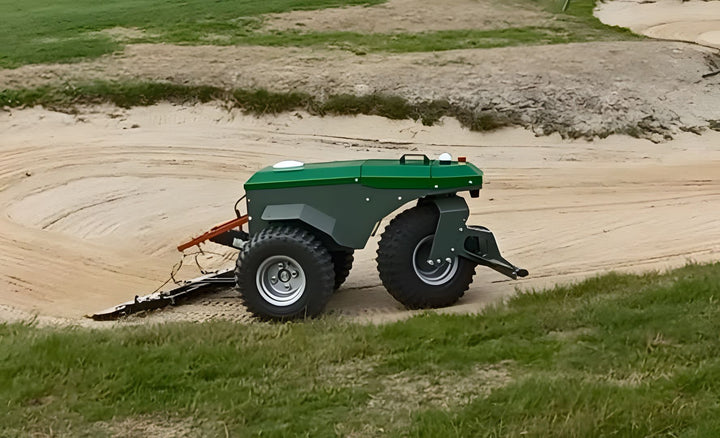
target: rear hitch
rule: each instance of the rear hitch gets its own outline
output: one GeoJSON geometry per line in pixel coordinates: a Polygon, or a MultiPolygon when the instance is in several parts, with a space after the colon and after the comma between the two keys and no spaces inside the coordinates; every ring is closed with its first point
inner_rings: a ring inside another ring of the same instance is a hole
{"type": "Polygon", "coordinates": [[[461,255],[462,256],[481,265],[486,266],[496,271],[513,279],[520,277],[525,277],[529,274],[527,270],[513,265],[501,256],[500,252],[493,234],[490,230],[485,227],[479,226],[467,226],[465,233],[466,237],[461,255]]]}
{"type": "Polygon", "coordinates": [[[429,264],[461,256],[476,263],[490,268],[513,279],[528,276],[528,271],[512,264],[502,257],[493,233],[487,227],[466,225],[469,212],[467,204],[463,198],[458,196],[429,199],[436,205],[440,214],[433,244],[430,254],[429,264]]]}

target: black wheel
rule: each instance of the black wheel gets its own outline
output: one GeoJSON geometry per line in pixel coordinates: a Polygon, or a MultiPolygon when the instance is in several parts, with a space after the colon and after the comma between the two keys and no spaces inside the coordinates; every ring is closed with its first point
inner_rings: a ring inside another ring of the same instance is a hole
{"type": "Polygon", "coordinates": [[[337,290],[346,280],[351,270],[354,259],[354,250],[348,250],[346,251],[334,251],[330,252],[334,268],[335,275],[334,290],[337,290]]]}
{"type": "Polygon", "coordinates": [[[329,252],[315,236],[307,231],[288,226],[268,228],[256,234],[244,247],[239,255],[235,272],[236,280],[242,298],[249,311],[259,318],[281,320],[316,316],[322,311],[333,291],[335,274],[329,252]]]}
{"type": "Polygon", "coordinates": [[[449,263],[429,265],[428,259],[440,213],[434,205],[420,205],[404,211],[390,222],[381,236],[377,253],[378,269],[382,283],[392,296],[407,307],[412,309],[444,307],[453,304],[462,297],[472,281],[475,269],[475,263],[461,257],[457,257],[449,263]]]}

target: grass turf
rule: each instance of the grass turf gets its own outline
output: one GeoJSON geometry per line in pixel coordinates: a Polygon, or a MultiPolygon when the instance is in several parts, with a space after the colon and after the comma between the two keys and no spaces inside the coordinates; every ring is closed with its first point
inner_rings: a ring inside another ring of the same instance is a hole
{"type": "Polygon", "coordinates": [[[265,32],[260,29],[263,14],[300,9],[314,9],[353,5],[375,5],[385,0],[250,0],[209,2],[201,0],[116,0],[101,2],[90,0],[58,0],[50,3],[42,0],[26,0],[22,1],[0,0],[0,14],[3,18],[3,29],[0,33],[0,67],[11,68],[34,63],[67,62],[100,56],[119,50],[127,43],[139,43],[216,44],[220,45],[251,44],[275,46],[309,46],[339,48],[360,54],[378,51],[403,52],[495,47],[519,45],[631,39],[637,38],[627,30],[603,25],[591,14],[596,0],[574,0],[567,12],[561,12],[556,0],[516,0],[517,7],[552,12],[556,19],[551,27],[509,27],[497,30],[457,30],[419,33],[365,34],[350,32],[303,32],[287,31],[265,32]],[[126,34],[119,40],[106,31],[114,29],[125,29],[126,34]]]}
{"type": "Polygon", "coordinates": [[[692,265],[664,274],[629,275],[611,274],[540,293],[524,293],[474,316],[424,314],[402,322],[378,326],[353,324],[328,317],[306,323],[238,325],[230,322],[190,323],[117,327],[113,329],[43,328],[20,324],[0,324],[0,436],[58,435],[97,436],[119,433],[125,435],[143,425],[156,424],[170,430],[177,428],[202,435],[229,436],[522,436],[716,436],[720,430],[720,264],[702,266],[692,265]]]}
{"type": "Polygon", "coordinates": [[[150,41],[197,42],[209,34],[240,36],[247,34],[257,27],[259,15],[303,9],[317,9],[353,5],[368,5],[380,3],[385,0],[242,0],[209,2],[204,0],[112,0],[101,2],[90,0],[58,0],[51,2],[43,0],[0,0],[0,14],[3,18],[3,28],[0,34],[0,66],[13,67],[28,63],[67,61],[109,53],[122,47],[102,30],[118,27],[145,31],[148,35],[128,38],[131,42],[150,41]]]}

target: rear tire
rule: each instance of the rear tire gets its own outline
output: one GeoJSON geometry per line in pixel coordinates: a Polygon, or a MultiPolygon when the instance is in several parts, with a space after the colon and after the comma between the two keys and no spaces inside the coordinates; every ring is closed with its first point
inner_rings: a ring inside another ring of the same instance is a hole
{"type": "Polygon", "coordinates": [[[243,301],[250,312],[260,319],[269,320],[285,320],[316,316],[321,313],[332,293],[335,276],[332,262],[329,252],[315,236],[307,231],[289,226],[265,228],[246,243],[238,258],[235,273],[236,281],[243,301]]]}
{"type": "Polygon", "coordinates": [[[439,218],[439,212],[435,206],[427,204],[414,207],[403,212],[393,219],[382,234],[377,252],[377,266],[382,283],[393,297],[410,309],[434,308],[452,305],[462,297],[472,281],[476,264],[462,257],[457,257],[450,263],[445,262],[441,264],[429,265],[427,261],[439,218]]]}
{"type": "Polygon", "coordinates": [[[334,251],[330,252],[334,268],[335,275],[334,290],[338,290],[345,281],[349,275],[354,261],[354,250],[345,251],[341,250],[342,251],[334,251]]]}

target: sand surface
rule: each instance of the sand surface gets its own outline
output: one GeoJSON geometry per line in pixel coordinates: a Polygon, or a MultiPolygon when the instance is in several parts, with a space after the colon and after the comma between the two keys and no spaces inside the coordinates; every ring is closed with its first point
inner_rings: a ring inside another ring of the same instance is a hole
{"type": "Polygon", "coordinates": [[[594,14],[605,24],[627,27],[635,32],[659,39],[692,42],[710,47],[720,48],[720,1],[707,1],[693,0],[684,2],[680,0],[659,0],[655,1],[637,0],[625,0],[604,2],[599,3],[594,14]]]}
{"type": "MultiPolygon", "coordinates": [[[[313,161],[397,157],[408,151],[428,153],[433,158],[443,151],[465,156],[485,170],[487,183],[479,199],[470,199],[471,223],[488,226],[496,235],[505,257],[532,273],[528,279],[513,282],[488,269],[480,268],[468,294],[449,312],[471,312],[520,288],[543,287],[616,269],[638,271],[679,266],[690,260],[707,261],[720,259],[720,133],[710,131],[701,136],[686,133],[664,144],[618,136],[594,142],[560,140],[559,136],[539,137],[519,128],[488,134],[468,132],[450,118],[442,126],[426,127],[411,121],[391,121],[376,117],[319,118],[299,113],[259,118],[226,111],[212,104],[190,107],[164,105],[126,110],[109,107],[87,109],[76,116],[36,108],[0,113],[0,320],[13,320],[35,314],[42,320],[82,322],[82,316],[156,289],[180,257],[174,248],[181,241],[233,216],[232,205],[242,193],[242,184],[256,169],[286,159],[313,161]]],[[[385,321],[410,315],[383,290],[375,269],[376,238],[365,249],[356,254],[357,263],[345,286],[332,299],[327,310],[351,318],[385,321]]],[[[149,316],[154,321],[223,317],[238,320],[250,319],[231,289],[149,316]]],[[[232,265],[235,253],[218,246],[207,246],[213,253],[198,257],[200,264],[209,269],[232,265]]],[[[178,278],[190,278],[199,275],[193,257],[189,257],[178,278]]]]}

